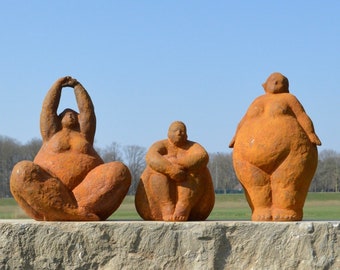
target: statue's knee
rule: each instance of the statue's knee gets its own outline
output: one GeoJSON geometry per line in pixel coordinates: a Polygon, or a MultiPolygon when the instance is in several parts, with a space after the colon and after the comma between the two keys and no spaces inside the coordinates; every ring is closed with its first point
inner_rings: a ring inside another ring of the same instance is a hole
{"type": "Polygon", "coordinates": [[[34,171],[37,171],[39,169],[37,165],[30,161],[21,161],[17,163],[13,168],[11,176],[11,182],[16,181],[23,181],[32,179],[32,178],[35,174],[34,175],[34,171]]]}
{"type": "Polygon", "coordinates": [[[113,161],[113,162],[106,163],[99,166],[90,173],[97,173],[107,179],[111,179],[117,182],[131,183],[131,179],[132,177],[129,168],[121,162],[117,161],[113,161]]]}
{"type": "Polygon", "coordinates": [[[128,182],[131,183],[131,179],[132,177],[129,169],[124,163],[117,161],[113,162],[112,162],[111,166],[112,166],[115,178],[120,181],[128,182]]]}
{"type": "Polygon", "coordinates": [[[13,168],[10,179],[10,189],[12,193],[13,194],[17,193],[21,193],[25,188],[26,185],[31,183],[35,180],[37,173],[34,172],[38,170],[38,166],[33,163],[34,162],[28,161],[19,161],[13,168]]]}
{"type": "Polygon", "coordinates": [[[172,181],[164,174],[163,174],[155,172],[156,173],[151,173],[149,177],[149,181],[152,183],[156,182],[157,183],[166,183],[172,181]]]}

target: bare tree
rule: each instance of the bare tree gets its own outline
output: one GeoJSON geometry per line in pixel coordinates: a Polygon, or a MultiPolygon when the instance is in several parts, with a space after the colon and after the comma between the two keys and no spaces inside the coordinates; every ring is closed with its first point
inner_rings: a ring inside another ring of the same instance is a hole
{"type": "Polygon", "coordinates": [[[212,176],[215,190],[216,193],[235,192],[238,188],[240,186],[239,182],[236,177],[233,167],[231,154],[223,153],[213,153],[209,155],[210,159],[208,167],[212,176]]]}
{"type": "Polygon", "coordinates": [[[21,147],[22,159],[29,160],[33,161],[33,160],[37,154],[40,149],[42,145],[42,140],[37,138],[34,138],[21,147]]]}
{"type": "Polygon", "coordinates": [[[332,150],[323,150],[319,155],[319,160],[317,170],[314,177],[310,187],[310,191],[317,192],[340,192],[340,154],[332,150]]]}
{"type": "Polygon", "coordinates": [[[9,181],[12,170],[15,164],[22,159],[20,148],[21,146],[19,142],[14,139],[4,136],[0,136],[0,197],[7,197],[11,196],[9,185],[9,181]]]}
{"type": "Polygon", "coordinates": [[[119,161],[123,161],[123,157],[121,149],[121,145],[115,142],[114,142],[102,150],[98,151],[101,155],[104,162],[119,161]]]}
{"type": "Polygon", "coordinates": [[[130,170],[132,178],[131,185],[129,190],[129,194],[135,194],[140,177],[146,165],[145,161],[146,149],[143,147],[135,145],[129,145],[124,147],[124,153],[125,159],[130,170]]]}

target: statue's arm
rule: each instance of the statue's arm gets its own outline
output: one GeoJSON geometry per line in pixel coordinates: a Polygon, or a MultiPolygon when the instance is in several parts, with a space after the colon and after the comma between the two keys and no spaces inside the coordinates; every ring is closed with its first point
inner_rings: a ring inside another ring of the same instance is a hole
{"type": "Polygon", "coordinates": [[[146,162],[149,167],[158,172],[164,174],[169,175],[170,170],[173,165],[169,160],[164,157],[167,151],[166,146],[164,141],[160,141],[155,143],[149,148],[149,149],[146,155],[146,162]]]}
{"type": "Polygon", "coordinates": [[[96,118],[92,101],[89,95],[83,86],[78,82],[74,87],[74,91],[76,98],[79,111],[79,117],[80,131],[91,144],[93,144],[94,140],[95,133],[96,127],[96,118]]]}
{"type": "Polygon", "coordinates": [[[317,135],[316,135],[313,124],[311,120],[305,111],[302,105],[295,96],[294,96],[290,94],[289,105],[297,119],[298,122],[308,136],[311,142],[316,145],[321,145],[321,142],[317,135]]]}
{"type": "Polygon", "coordinates": [[[44,99],[40,116],[40,130],[42,137],[43,141],[49,140],[56,132],[60,130],[61,126],[61,123],[58,117],[57,112],[60,100],[62,87],[65,80],[65,77],[57,80],[52,86],[48,92],[44,99]]]}
{"type": "Polygon", "coordinates": [[[209,156],[205,149],[198,143],[192,142],[188,142],[193,145],[191,145],[186,155],[179,157],[178,163],[182,166],[190,171],[193,171],[198,170],[207,166],[209,160],[209,156]]]}

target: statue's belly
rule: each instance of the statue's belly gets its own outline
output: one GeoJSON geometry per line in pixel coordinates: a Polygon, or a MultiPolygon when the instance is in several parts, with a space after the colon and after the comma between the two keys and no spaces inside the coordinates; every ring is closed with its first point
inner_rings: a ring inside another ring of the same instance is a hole
{"type": "Polygon", "coordinates": [[[86,154],[69,152],[55,153],[45,153],[40,151],[35,158],[34,162],[40,166],[52,175],[56,177],[62,181],[66,186],[72,190],[74,188],[79,184],[92,169],[103,163],[101,159],[97,156],[93,156],[86,154]]]}
{"type": "Polygon", "coordinates": [[[297,155],[305,153],[309,148],[311,144],[307,136],[298,123],[295,118],[289,117],[283,117],[269,118],[261,117],[256,119],[252,119],[245,121],[238,131],[234,147],[234,158],[245,160],[259,167],[267,168],[270,165],[277,165],[283,161],[289,154],[293,154],[297,155]]]}

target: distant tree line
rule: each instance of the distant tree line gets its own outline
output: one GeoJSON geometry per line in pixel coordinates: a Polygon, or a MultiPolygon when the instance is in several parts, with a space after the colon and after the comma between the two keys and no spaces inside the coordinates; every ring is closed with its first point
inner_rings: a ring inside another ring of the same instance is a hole
{"type": "MultiPolygon", "coordinates": [[[[0,135],[0,198],[12,196],[9,187],[9,180],[14,165],[21,160],[33,160],[42,145],[41,139],[34,139],[24,144],[12,138],[0,135]]],[[[96,149],[105,162],[116,161],[122,161],[129,167],[132,177],[132,182],[129,190],[129,194],[135,194],[137,186],[139,182],[139,178],[145,167],[145,156],[147,149],[141,146],[133,145],[122,146],[114,142],[110,145],[103,148],[96,147],[96,149]]],[[[319,159],[318,168],[315,174],[314,178],[310,187],[310,191],[315,192],[340,192],[340,154],[332,150],[324,150],[319,153],[319,159]]],[[[228,153],[209,153],[210,159],[208,166],[211,173],[216,193],[236,193],[243,192],[242,188],[235,174],[232,163],[232,155],[228,153]]]]}
{"type": "Polygon", "coordinates": [[[11,173],[13,168],[16,163],[22,160],[33,160],[41,146],[41,139],[33,139],[24,145],[14,139],[4,136],[0,136],[0,198],[6,197],[10,197],[12,196],[10,192],[9,185],[9,181],[11,173]]]}

